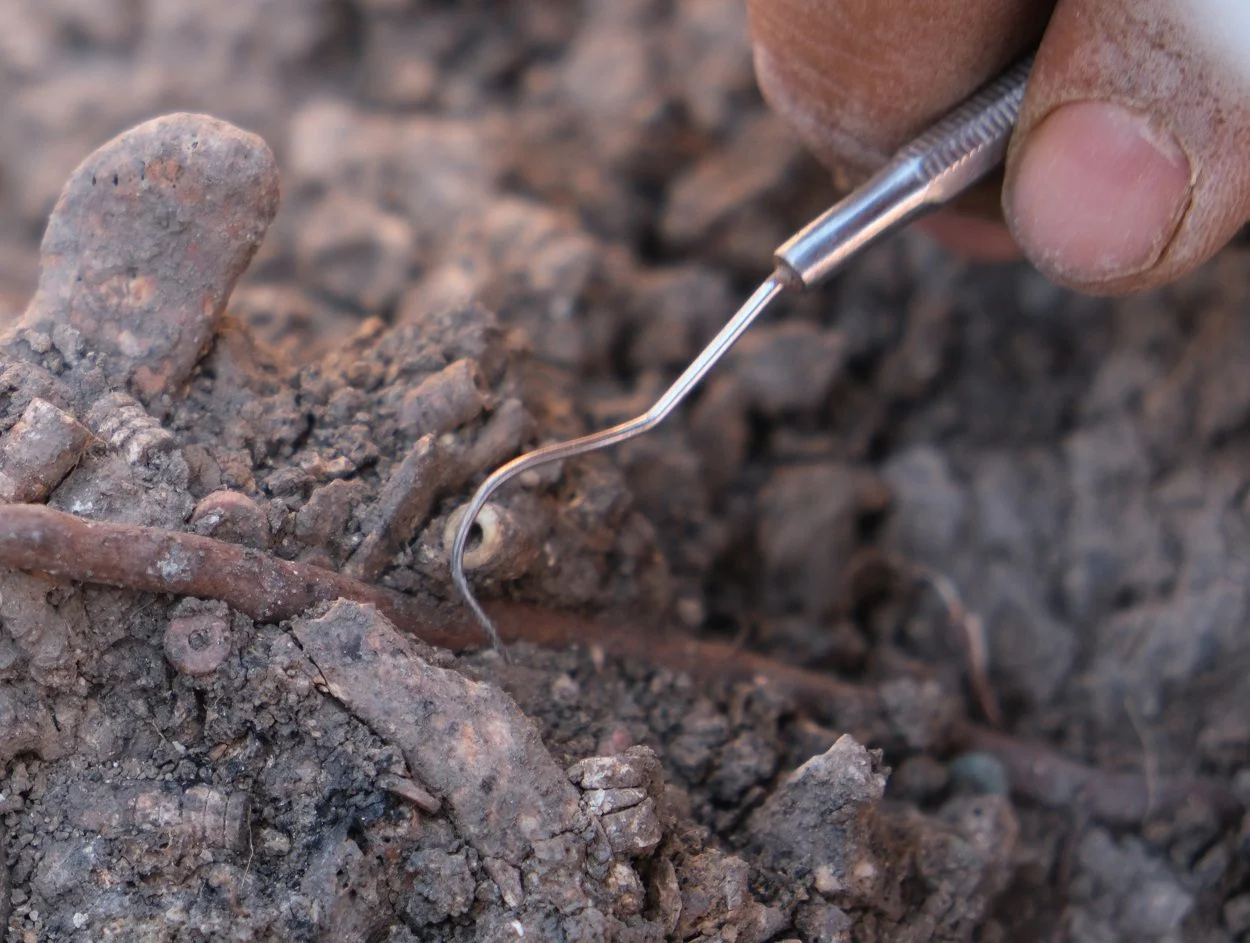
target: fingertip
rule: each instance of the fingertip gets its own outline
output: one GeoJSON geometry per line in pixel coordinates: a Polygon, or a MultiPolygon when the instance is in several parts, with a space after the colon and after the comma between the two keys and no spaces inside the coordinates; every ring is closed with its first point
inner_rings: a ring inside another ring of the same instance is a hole
{"type": "Polygon", "coordinates": [[[1191,203],[1192,185],[1190,163],[1177,138],[1160,123],[1143,112],[1106,100],[1064,103],[1032,127],[1012,155],[1004,198],[1004,213],[1013,235],[1031,261],[1043,272],[1061,283],[1092,291],[1146,275],[1163,258],[1191,203]]]}

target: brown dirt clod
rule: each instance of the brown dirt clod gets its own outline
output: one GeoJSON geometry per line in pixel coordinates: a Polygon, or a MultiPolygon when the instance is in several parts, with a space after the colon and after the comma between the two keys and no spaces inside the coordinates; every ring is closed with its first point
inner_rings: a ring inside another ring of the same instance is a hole
{"type": "Polygon", "coordinates": [[[885,879],[876,849],[875,831],[878,806],[884,794],[888,770],[883,768],[879,752],[876,756],[845,734],[826,752],[807,761],[781,784],[749,821],[748,829],[755,842],[772,857],[777,867],[815,874],[818,888],[823,883],[847,899],[862,904],[872,903],[885,879]],[[838,839],[830,840],[830,833],[836,833],[838,839]]]}

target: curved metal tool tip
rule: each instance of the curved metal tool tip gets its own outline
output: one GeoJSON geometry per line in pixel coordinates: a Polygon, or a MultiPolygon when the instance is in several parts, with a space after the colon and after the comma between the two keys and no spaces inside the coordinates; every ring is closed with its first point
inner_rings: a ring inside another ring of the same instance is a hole
{"type": "Polygon", "coordinates": [[[450,566],[454,584],[489,637],[495,649],[506,656],[501,640],[493,624],[475,597],[464,569],[464,556],[474,524],[483,507],[500,487],[529,469],[611,446],[643,434],[662,422],[718,362],[753,322],[786,287],[781,275],[774,275],[763,282],[702,352],[646,413],[609,428],[566,442],[546,445],[510,461],[491,474],[480,486],[466,507],[455,537],[450,555],[450,566]]]}

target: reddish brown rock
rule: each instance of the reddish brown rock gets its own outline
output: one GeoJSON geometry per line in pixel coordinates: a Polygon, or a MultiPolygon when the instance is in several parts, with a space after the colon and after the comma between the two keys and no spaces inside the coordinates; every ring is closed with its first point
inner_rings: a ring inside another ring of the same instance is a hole
{"type": "Polygon", "coordinates": [[[110,387],[129,389],[148,403],[179,388],[208,346],[233,287],[255,253],[279,204],[278,174],[273,154],[260,138],[209,116],[177,114],[151,120],[113,139],[89,156],[69,178],[50,218],[41,247],[41,273],[38,289],[9,344],[27,359],[60,360],[71,368],[99,368],[110,387]]]}

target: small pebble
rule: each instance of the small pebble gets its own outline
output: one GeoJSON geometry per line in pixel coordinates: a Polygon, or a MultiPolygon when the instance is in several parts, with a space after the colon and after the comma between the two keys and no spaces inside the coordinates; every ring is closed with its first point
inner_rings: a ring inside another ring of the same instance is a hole
{"type": "Polygon", "coordinates": [[[663,832],[656,812],[654,800],[648,798],[639,805],[603,816],[601,821],[611,847],[616,853],[633,857],[645,856],[655,849],[663,838],[663,832]]]}
{"type": "Polygon", "coordinates": [[[981,795],[992,795],[1007,796],[1010,790],[1010,782],[1006,770],[998,759],[988,754],[975,752],[962,754],[949,764],[949,773],[952,786],[956,791],[961,790],[981,795]]]}
{"type": "Polygon", "coordinates": [[[646,898],[646,891],[638,874],[631,866],[623,862],[616,862],[612,866],[607,879],[607,887],[613,898],[613,909],[622,916],[632,916],[640,913],[646,898]]]}
{"type": "Polygon", "coordinates": [[[257,849],[263,854],[275,857],[283,857],[290,853],[291,847],[291,840],[289,836],[279,830],[268,828],[262,828],[257,837],[257,849]]]}
{"type": "Polygon", "coordinates": [[[647,798],[647,791],[641,788],[623,788],[621,789],[595,789],[587,790],[583,795],[586,808],[593,814],[602,816],[639,805],[647,798]]]}
{"type": "Polygon", "coordinates": [[[568,771],[569,778],[584,789],[611,789],[644,787],[653,796],[661,785],[662,773],[659,760],[649,747],[633,747],[621,754],[586,758],[573,764],[568,771]]]}
{"type": "Polygon", "coordinates": [[[572,705],[577,703],[581,696],[581,688],[576,680],[566,673],[561,673],[553,681],[551,685],[551,697],[554,702],[563,705],[572,705]]]}

